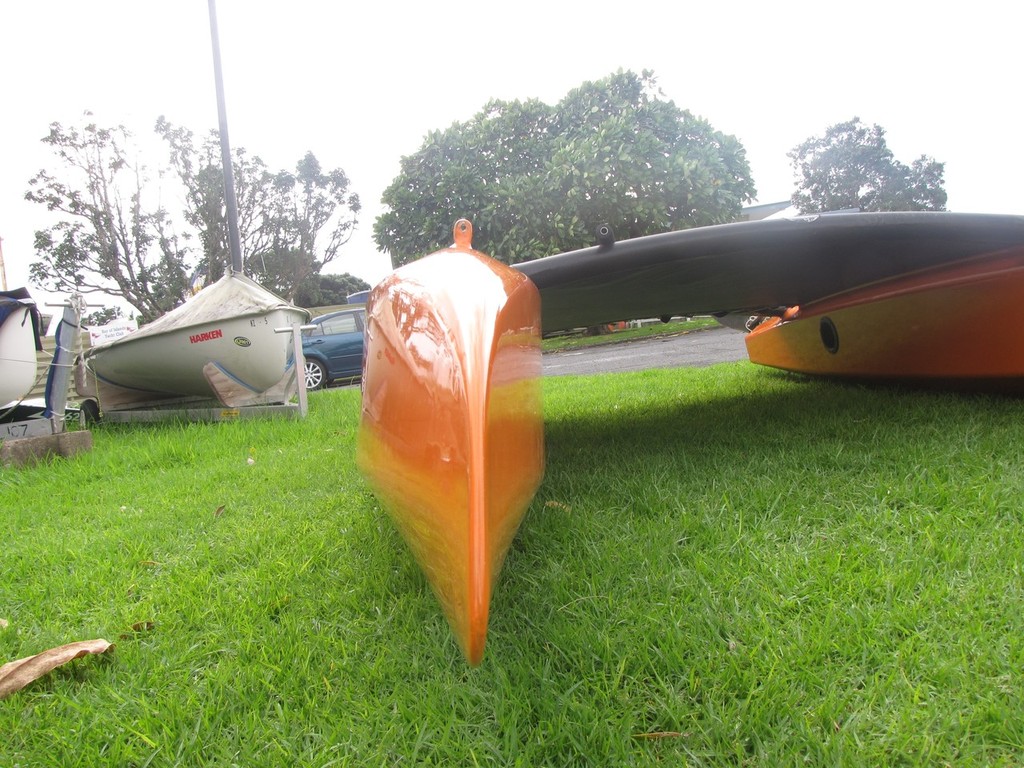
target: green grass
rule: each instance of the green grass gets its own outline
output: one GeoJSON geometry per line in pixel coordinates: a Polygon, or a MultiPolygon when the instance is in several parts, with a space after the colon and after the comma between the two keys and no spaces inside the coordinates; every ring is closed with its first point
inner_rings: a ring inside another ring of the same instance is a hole
{"type": "Polygon", "coordinates": [[[548,473],[516,539],[494,598],[488,648],[481,668],[466,667],[423,577],[352,465],[359,402],[354,388],[315,394],[307,421],[98,428],[92,453],[43,467],[2,471],[0,611],[0,660],[15,659],[68,641],[103,636],[118,643],[112,654],[78,660],[0,703],[0,765],[228,766],[333,765],[1019,765],[1024,759],[1024,468],[1024,400],[856,388],[798,380],[740,363],[701,369],[545,380],[548,473]]]}
{"type": "Polygon", "coordinates": [[[709,328],[721,327],[717,320],[711,317],[697,317],[686,320],[680,320],[612,331],[606,334],[593,336],[580,332],[571,333],[547,338],[542,341],[542,348],[545,352],[566,350],[589,346],[676,335],[709,328]]]}

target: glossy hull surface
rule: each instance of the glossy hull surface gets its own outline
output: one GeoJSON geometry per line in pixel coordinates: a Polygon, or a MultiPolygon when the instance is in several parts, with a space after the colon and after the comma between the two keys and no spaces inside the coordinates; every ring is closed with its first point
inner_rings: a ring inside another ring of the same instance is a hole
{"type": "Polygon", "coordinates": [[[490,598],[511,541],[543,475],[544,450],[541,401],[540,302],[536,288],[523,275],[471,249],[469,222],[456,223],[455,245],[398,270],[373,289],[367,308],[367,341],[364,371],[362,412],[357,454],[360,467],[425,573],[466,658],[473,664],[481,662],[486,638],[490,598]]]}
{"type": "Polygon", "coordinates": [[[1024,389],[1024,337],[1019,328],[1019,311],[1024,302],[1024,248],[1017,248],[884,281],[790,310],[782,319],[772,319],[758,327],[746,337],[749,358],[755,363],[803,373],[864,379],[919,382],[953,386],[990,385],[1004,389],[1024,389]]]}

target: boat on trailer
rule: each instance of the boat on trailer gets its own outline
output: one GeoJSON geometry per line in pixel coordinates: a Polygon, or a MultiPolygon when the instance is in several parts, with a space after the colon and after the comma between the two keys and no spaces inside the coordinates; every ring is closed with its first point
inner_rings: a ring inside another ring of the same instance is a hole
{"type": "Polygon", "coordinates": [[[309,312],[294,306],[239,273],[230,272],[215,283],[199,292],[179,307],[130,334],[86,350],[76,378],[77,393],[85,397],[97,397],[102,408],[115,410],[186,398],[215,400],[227,407],[286,402],[295,389],[296,380],[293,337],[275,330],[303,324],[309,320],[309,312]]]}
{"type": "Polygon", "coordinates": [[[244,275],[223,85],[214,0],[210,0],[209,8],[230,260],[228,272],[214,284],[205,288],[177,308],[128,335],[87,350],[76,374],[76,389],[83,397],[97,397],[101,408],[123,410],[186,405],[190,399],[214,400],[229,408],[286,404],[294,392],[299,391],[299,413],[305,416],[304,391],[296,371],[301,367],[301,346],[297,337],[298,329],[310,319],[310,314],[282,299],[244,275]]]}
{"type": "Polygon", "coordinates": [[[0,406],[19,401],[32,389],[37,377],[37,352],[42,349],[40,340],[41,318],[38,308],[26,289],[0,292],[0,406]]]}

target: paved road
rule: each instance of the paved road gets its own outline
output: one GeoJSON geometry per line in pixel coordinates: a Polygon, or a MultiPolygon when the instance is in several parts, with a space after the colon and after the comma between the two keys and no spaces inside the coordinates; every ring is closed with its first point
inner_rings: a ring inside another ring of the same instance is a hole
{"type": "Polygon", "coordinates": [[[544,375],[570,375],[643,370],[651,368],[702,367],[717,363],[743,360],[747,359],[743,332],[721,327],[707,329],[665,338],[594,346],[569,351],[548,353],[543,356],[544,375]]]}

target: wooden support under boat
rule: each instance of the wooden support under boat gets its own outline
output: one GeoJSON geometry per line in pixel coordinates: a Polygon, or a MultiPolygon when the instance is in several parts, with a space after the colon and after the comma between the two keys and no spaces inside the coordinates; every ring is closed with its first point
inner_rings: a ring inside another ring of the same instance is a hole
{"type": "Polygon", "coordinates": [[[395,271],[372,291],[368,303],[361,420],[357,462],[423,570],[468,661],[478,665],[484,652],[491,594],[510,544],[543,475],[544,460],[541,397],[540,296],[527,277],[471,248],[472,226],[462,219],[454,227],[454,245],[395,271]]]}

